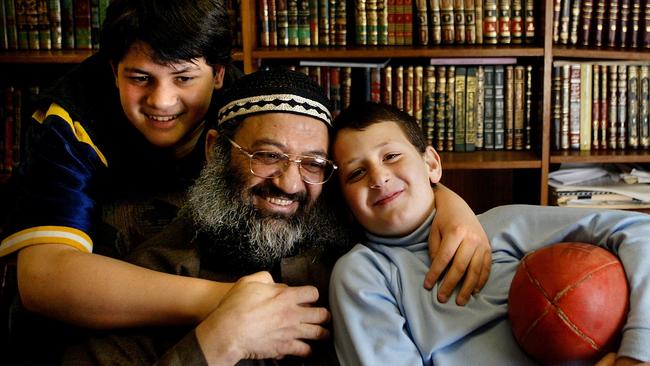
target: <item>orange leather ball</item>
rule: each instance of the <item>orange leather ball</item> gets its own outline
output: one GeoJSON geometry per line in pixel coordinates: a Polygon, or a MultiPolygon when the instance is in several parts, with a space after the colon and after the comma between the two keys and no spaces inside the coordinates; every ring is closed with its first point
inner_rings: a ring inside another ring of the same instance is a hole
{"type": "Polygon", "coordinates": [[[605,249],[590,244],[570,242],[552,245],[530,253],[523,258],[513,279],[509,293],[509,317],[516,340],[528,354],[543,364],[561,364],[573,361],[594,361],[617,345],[621,329],[626,319],[629,303],[628,295],[629,291],[624,269],[618,258],[605,249]]]}

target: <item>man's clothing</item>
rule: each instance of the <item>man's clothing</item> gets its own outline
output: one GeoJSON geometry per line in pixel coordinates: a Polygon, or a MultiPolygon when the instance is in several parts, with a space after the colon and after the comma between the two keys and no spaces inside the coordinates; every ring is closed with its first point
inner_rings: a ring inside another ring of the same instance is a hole
{"type": "Polygon", "coordinates": [[[364,241],[356,246],[336,263],[330,284],[330,304],[333,316],[334,338],[337,354],[342,365],[524,365],[536,365],[518,346],[512,334],[507,314],[509,287],[518,265],[525,254],[549,244],[572,241],[591,243],[607,248],[619,257],[625,268],[630,288],[630,308],[618,355],[650,361],[650,264],[650,216],[637,213],[513,205],[493,209],[478,216],[492,244],[492,267],[489,279],[484,288],[462,308],[454,303],[455,294],[446,305],[437,301],[438,284],[430,291],[423,288],[422,282],[430,267],[427,240],[435,212],[414,232],[401,238],[383,238],[366,232],[364,241]]]}
{"type": "MultiPolygon", "coordinates": [[[[197,232],[189,219],[182,210],[178,218],[158,235],[140,246],[129,255],[128,261],[138,265],[163,272],[220,281],[235,281],[243,275],[269,269],[275,281],[291,285],[313,285],[319,289],[321,307],[326,304],[330,269],[335,259],[334,254],[313,250],[283,259],[271,268],[249,268],[245,272],[233,265],[235,260],[225,252],[221,258],[212,257],[209,264],[200,254],[200,247],[213,238],[197,232]]],[[[192,327],[166,327],[99,332],[90,336],[83,336],[79,343],[69,348],[64,356],[64,365],[150,365],[155,363],[161,365],[202,365],[206,363],[192,327]]],[[[274,360],[242,361],[238,365],[337,365],[331,342],[314,342],[314,355],[307,359],[288,357],[280,361],[274,360]]],[[[220,242],[216,241],[209,244],[218,246],[220,242]]]]}

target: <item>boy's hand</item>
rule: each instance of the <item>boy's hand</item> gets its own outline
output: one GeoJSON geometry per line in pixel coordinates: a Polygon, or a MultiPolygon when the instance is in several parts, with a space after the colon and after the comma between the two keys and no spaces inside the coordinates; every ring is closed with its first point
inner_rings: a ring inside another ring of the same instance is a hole
{"type": "Polygon", "coordinates": [[[436,187],[435,197],[436,213],[429,237],[429,251],[432,262],[430,269],[425,278],[424,287],[430,290],[447,267],[446,273],[438,291],[438,300],[443,303],[448,300],[457,284],[463,279],[462,285],[456,300],[457,305],[464,305],[468,302],[471,295],[481,290],[488,279],[491,267],[491,248],[485,232],[474,213],[464,200],[443,185],[439,184],[436,187]]]}
{"type": "Polygon", "coordinates": [[[650,363],[648,362],[643,362],[627,357],[623,357],[617,358],[616,353],[609,353],[595,364],[594,366],[620,366],[639,365],[648,366],[650,363]]]}

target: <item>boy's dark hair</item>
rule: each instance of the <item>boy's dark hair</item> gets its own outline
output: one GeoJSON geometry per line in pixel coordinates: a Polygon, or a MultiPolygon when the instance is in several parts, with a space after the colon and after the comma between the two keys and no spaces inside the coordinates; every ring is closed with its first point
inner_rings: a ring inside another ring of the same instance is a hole
{"type": "Polygon", "coordinates": [[[411,144],[421,153],[425,152],[427,145],[425,138],[422,131],[415,118],[407,113],[391,105],[372,102],[366,102],[354,103],[340,113],[334,120],[334,124],[331,144],[333,144],[339,131],[346,128],[361,130],[374,124],[382,122],[395,122],[402,130],[411,144]]]}
{"type": "Polygon", "coordinates": [[[232,35],[226,6],[222,0],[113,0],[108,7],[100,38],[100,52],[114,64],[119,63],[134,42],[141,41],[149,45],[153,51],[152,58],[159,63],[167,63],[204,57],[209,65],[224,65],[230,62],[232,43],[232,35]]]}

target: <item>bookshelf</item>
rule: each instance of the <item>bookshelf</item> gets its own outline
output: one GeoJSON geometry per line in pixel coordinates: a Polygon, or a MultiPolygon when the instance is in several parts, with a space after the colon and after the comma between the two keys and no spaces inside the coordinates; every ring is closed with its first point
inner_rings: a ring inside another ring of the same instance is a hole
{"type": "MultiPolygon", "coordinates": [[[[472,152],[440,152],[444,168],[443,182],[466,198],[475,211],[482,212],[496,205],[511,203],[525,203],[547,205],[549,201],[547,182],[549,173],[563,163],[633,163],[650,164],[650,150],[554,151],[551,146],[552,92],[552,76],[553,62],[557,60],[569,60],[586,61],[594,60],[629,61],[650,61],[650,49],[643,48],[582,46],[566,44],[553,44],[553,26],[554,0],[534,1],[535,25],[535,37],[532,43],[512,44],[454,44],[398,46],[376,46],[356,45],[350,41],[347,46],[327,46],[261,47],[258,43],[259,28],[258,13],[259,0],[241,0],[240,7],[241,42],[232,57],[241,64],[244,72],[249,73],[267,63],[293,62],[308,60],[353,62],[359,60],[420,60],[444,58],[486,58],[511,57],[533,66],[535,93],[532,111],[532,149],[522,151],[484,150],[472,152]]],[[[42,51],[0,51],[0,81],[18,71],[49,74],[78,63],[91,54],[93,50],[76,50],[42,51]]],[[[348,16],[347,33],[354,31],[353,16],[348,16]]],[[[348,0],[348,11],[354,11],[353,1],[348,0]]],[[[6,184],[6,175],[0,175],[0,184],[6,184]]]]}

